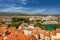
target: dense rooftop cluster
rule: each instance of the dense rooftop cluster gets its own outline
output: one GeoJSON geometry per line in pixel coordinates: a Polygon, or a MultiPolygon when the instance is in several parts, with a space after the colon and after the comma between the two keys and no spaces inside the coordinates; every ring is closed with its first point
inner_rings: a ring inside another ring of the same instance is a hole
{"type": "Polygon", "coordinates": [[[9,26],[7,24],[3,24],[2,26],[1,24],[0,31],[0,40],[60,40],[60,28],[58,28],[54,31],[55,30],[50,31],[42,30],[41,28],[32,26],[30,25],[27,27],[24,26],[24,24],[22,24],[17,28],[13,27],[15,26],[8,27],[10,28],[6,27],[9,26]],[[30,27],[29,28],[29,26],[30,26],[30,27]]]}
{"type": "Polygon", "coordinates": [[[11,17],[0,17],[0,40],[60,40],[60,27],[56,27],[56,29],[54,30],[50,30],[44,25],[49,24],[51,24],[55,27],[54,25],[56,24],[57,26],[59,24],[60,25],[58,21],[58,17],[54,16],[50,16],[46,17],[40,16],[34,17],[36,16],[31,17],[33,16],[21,16],[15,17],[17,16],[13,16],[11,17]],[[54,21],[57,23],[43,23],[46,22],[47,21],[49,21],[47,22],[52,21],[50,22],[54,21]],[[50,19],[51,20],[49,20],[49,19],[50,19]]]}

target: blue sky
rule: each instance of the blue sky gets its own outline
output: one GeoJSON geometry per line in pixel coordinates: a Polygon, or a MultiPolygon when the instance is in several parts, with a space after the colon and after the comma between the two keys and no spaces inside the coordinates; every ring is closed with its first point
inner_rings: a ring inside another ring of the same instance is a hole
{"type": "Polygon", "coordinates": [[[30,13],[34,13],[47,14],[60,14],[60,0],[0,0],[0,12],[19,12],[30,13]]]}

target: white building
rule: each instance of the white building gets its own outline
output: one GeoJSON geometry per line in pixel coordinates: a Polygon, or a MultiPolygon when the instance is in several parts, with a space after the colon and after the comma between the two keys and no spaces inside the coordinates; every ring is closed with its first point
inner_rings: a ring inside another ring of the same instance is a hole
{"type": "Polygon", "coordinates": [[[31,24],[27,27],[30,28],[34,29],[34,24],[31,24]]]}

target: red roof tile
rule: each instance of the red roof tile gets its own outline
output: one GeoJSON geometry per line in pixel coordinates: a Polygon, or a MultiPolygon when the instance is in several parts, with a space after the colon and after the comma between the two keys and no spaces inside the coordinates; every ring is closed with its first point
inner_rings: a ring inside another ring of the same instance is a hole
{"type": "Polygon", "coordinates": [[[27,36],[23,34],[19,34],[19,36],[17,36],[21,39],[19,40],[28,40],[28,37],[27,36]]]}
{"type": "Polygon", "coordinates": [[[45,36],[48,37],[50,37],[50,33],[46,32],[45,31],[45,36]]]}
{"type": "Polygon", "coordinates": [[[56,31],[52,31],[52,35],[55,36],[56,36],[56,31]]]}
{"type": "Polygon", "coordinates": [[[56,31],[60,33],[60,28],[57,28],[56,31]]]}
{"type": "Polygon", "coordinates": [[[15,36],[16,37],[14,32],[12,32],[7,38],[6,40],[11,40],[11,39],[15,40],[15,36]]]}
{"type": "Polygon", "coordinates": [[[56,38],[53,40],[60,40],[60,38],[56,38]]]}
{"type": "Polygon", "coordinates": [[[3,33],[7,31],[7,30],[1,27],[0,28],[0,33],[3,33]]]}
{"type": "Polygon", "coordinates": [[[4,37],[2,36],[0,36],[0,40],[4,40],[4,37]]]}
{"type": "Polygon", "coordinates": [[[8,27],[8,25],[7,24],[3,24],[0,26],[4,27],[8,27]]]}
{"type": "Polygon", "coordinates": [[[33,35],[29,35],[29,39],[32,40],[37,40],[35,36],[33,35]]]}
{"type": "Polygon", "coordinates": [[[39,30],[40,35],[41,34],[44,34],[45,32],[45,30],[39,30]]]}
{"type": "Polygon", "coordinates": [[[34,30],[33,34],[38,35],[40,33],[36,30],[34,30]]]}
{"type": "Polygon", "coordinates": [[[14,28],[13,26],[9,28],[9,32],[14,32],[15,28],[15,26],[14,28]]]}

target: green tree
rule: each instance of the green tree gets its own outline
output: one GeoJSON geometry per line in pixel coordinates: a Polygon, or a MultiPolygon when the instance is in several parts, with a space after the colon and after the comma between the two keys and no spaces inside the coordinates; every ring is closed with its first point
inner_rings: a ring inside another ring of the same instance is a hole
{"type": "Polygon", "coordinates": [[[0,23],[4,24],[7,22],[3,21],[0,23]]]}

